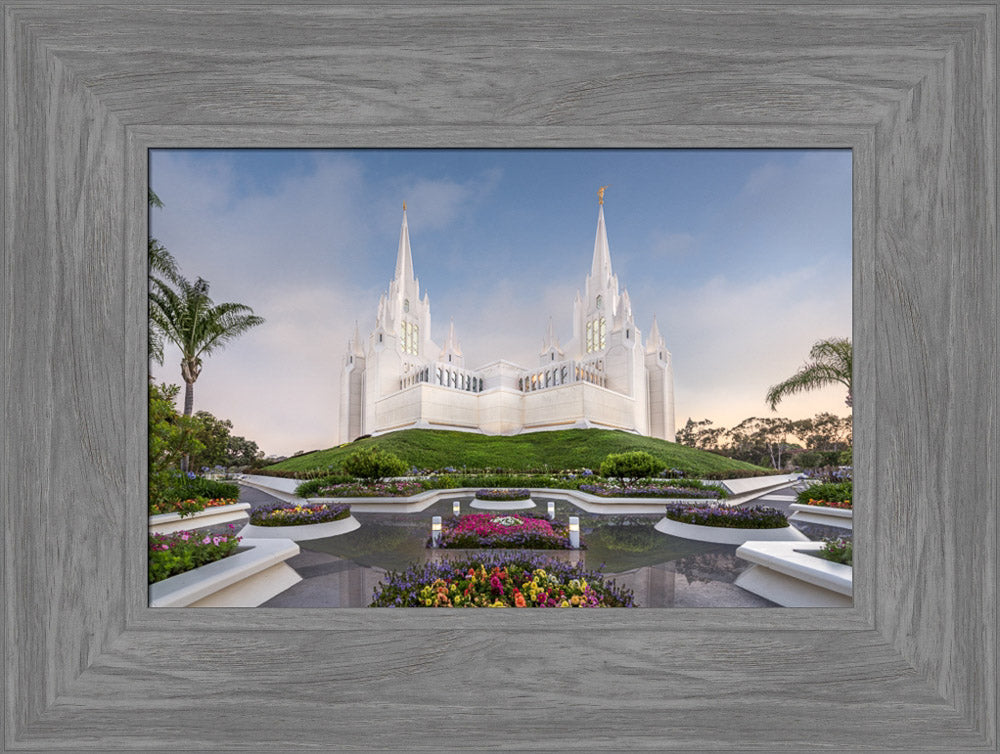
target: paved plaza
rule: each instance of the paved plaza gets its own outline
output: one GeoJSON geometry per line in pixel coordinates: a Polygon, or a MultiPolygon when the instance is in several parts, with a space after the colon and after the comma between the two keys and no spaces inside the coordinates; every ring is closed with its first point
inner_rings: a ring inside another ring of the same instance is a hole
{"type": "MultiPolygon", "coordinates": [[[[772,607],[776,605],[733,585],[736,576],[751,565],[736,557],[734,546],[715,545],[704,547],[702,551],[665,562],[614,572],[605,572],[606,577],[633,591],[636,603],[643,607],[772,607]]],[[[386,569],[374,563],[364,564],[365,556],[346,557],[328,552],[330,540],[312,540],[299,543],[301,553],[286,562],[302,577],[301,581],[262,605],[266,607],[365,607],[370,603],[375,587],[385,577],[386,569]]],[[[752,502],[776,507],[786,512],[795,498],[794,490],[787,489],[765,495],[752,502]]],[[[241,485],[240,502],[247,502],[254,508],[275,503],[277,499],[261,490],[241,485]]],[[[387,514],[358,513],[354,516],[365,525],[376,526],[387,514]]],[[[425,513],[408,515],[428,517],[425,513]]]]}

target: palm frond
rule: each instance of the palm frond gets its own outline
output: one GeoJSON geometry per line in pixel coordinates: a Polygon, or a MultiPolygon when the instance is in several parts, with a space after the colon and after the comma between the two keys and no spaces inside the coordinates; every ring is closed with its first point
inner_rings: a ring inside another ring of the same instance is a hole
{"type": "Polygon", "coordinates": [[[849,339],[832,338],[816,342],[810,350],[810,361],[805,364],[790,378],[769,388],[765,400],[771,410],[775,410],[778,403],[785,397],[839,383],[847,388],[849,402],[852,390],[852,374],[853,368],[852,346],[849,339]]]}

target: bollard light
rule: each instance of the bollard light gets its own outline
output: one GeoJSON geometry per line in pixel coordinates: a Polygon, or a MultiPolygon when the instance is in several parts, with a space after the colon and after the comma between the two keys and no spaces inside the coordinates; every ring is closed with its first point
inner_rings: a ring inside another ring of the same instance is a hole
{"type": "Polygon", "coordinates": [[[437,548],[440,544],[442,533],[442,520],[441,516],[434,516],[432,519],[432,547],[437,548]]]}
{"type": "Polygon", "coordinates": [[[551,521],[555,519],[555,502],[550,501],[547,507],[548,517],[551,521]]]}
{"type": "Polygon", "coordinates": [[[569,537],[571,548],[576,550],[580,548],[580,532],[579,517],[569,517],[569,537]]]}
{"type": "Polygon", "coordinates": [[[453,504],[453,515],[457,517],[458,516],[460,515],[460,501],[454,501],[453,504]]]}

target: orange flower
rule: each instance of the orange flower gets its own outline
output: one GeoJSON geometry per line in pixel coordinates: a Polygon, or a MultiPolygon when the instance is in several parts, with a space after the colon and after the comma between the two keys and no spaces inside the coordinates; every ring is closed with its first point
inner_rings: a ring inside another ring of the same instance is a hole
{"type": "Polygon", "coordinates": [[[514,604],[516,608],[521,608],[526,607],[526,602],[524,596],[518,592],[515,596],[514,604]]]}

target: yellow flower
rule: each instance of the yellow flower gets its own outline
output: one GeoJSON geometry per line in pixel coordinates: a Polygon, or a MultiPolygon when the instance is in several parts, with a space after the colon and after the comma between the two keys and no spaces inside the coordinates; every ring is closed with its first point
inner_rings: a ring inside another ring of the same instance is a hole
{"type": "Polygon", "coordinates": [[[570,607],[570,603],[565,600],[563,600],[559,606],[565,608],[570,607]]]}
{"type": "Polygon", "coordinates": [[[425,605],[429,607],[431,607],[433,604],[433,600],[429,599],[426,599],[425,601],[425,605]]]}

